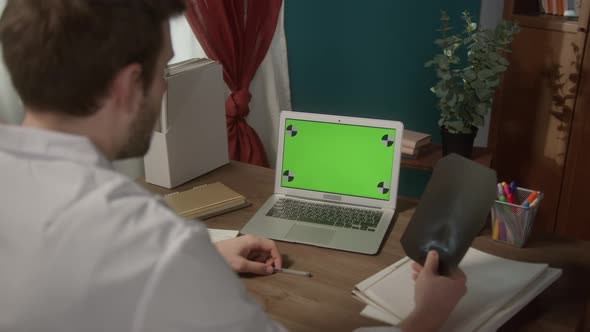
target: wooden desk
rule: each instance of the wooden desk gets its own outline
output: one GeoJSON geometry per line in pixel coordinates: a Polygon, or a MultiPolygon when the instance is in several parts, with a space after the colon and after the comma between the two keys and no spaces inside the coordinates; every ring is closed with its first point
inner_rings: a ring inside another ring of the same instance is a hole
{"type": "MultiPolygon", "coordinates": [[[[285,257],[287,267],[313,272],[313,279],[283,274],[261,277],[246,277],[242,278],[251,293],[272,317],[292,331],[349,331],[362,326],[376,326],[384,324],[358,315],[365,305],[352,298],[351,291],[355,284],[405,256],[399,241],[408,222],[414,211],[415,203],[401,199],[398,203],[398,212],[380,253],[375,257],[310,246],[278,242],[278,246],[285,257]]],[[[564,269],[563,276],[504,326],[500,331],[588,331],[583,319],[590,292],[590,243],[539,237],[532,239],[526,249],[517,249],[492,241],[487,234],[476,239],[474,247],[499,256],[533,262],[546,262],[564,269]]],[[[247,197],[252,206],[207,220],[207,225],[212,228],[231,229],[240,229],[273,192],[274,170],[233,162],[177,189],[182,190],[190,189],[196,185],[220,181],[247,197]]],[[[163,194],[171,191],[145,184],[149,190],[163,194]]]]}

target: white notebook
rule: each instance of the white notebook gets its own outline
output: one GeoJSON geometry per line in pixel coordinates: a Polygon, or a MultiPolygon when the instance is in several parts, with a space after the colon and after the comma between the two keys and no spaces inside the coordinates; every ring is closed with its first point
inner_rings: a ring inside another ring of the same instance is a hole
{"type": "MultiPolygon", "coordinates": [[[[553,282],[561,275],[561,270],[550,268],[545,264],[533,264],[504,259],[470,248],[460,265],[467,276],[467,284],[468,292],[455,309],[441,331],[493,331],[499,327],[553,282]]],[[[368,305],[360,314],[394,325],[410,314],[414,306],[414,282],[412,278],[411,260],[406,257],[357,285],[353,294],[368,305]]]]}

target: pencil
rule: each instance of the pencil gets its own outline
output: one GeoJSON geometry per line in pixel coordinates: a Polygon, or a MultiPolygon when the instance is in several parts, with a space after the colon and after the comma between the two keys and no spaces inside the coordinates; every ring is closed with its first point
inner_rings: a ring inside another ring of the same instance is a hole
{"type": "Polygon", "coordinates": [[[310,277],[312,276],[310,272],[301,271],[283,268],[280,269],[274,268],[274,272],[277,273],[283,273],[297,275],[301,276],[310,277]]]}

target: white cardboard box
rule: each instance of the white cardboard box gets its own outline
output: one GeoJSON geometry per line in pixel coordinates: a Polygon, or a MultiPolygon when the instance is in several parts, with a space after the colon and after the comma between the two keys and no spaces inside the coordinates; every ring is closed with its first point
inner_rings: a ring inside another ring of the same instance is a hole
{"type": "Polygon", "coordinates": [[[229,162],[228,146],[225,116],[225,85],[223,81],[223,73],[220,65],[209,59],[193,59],[168,67],[167,78],[168,89],[163,99],[162,114],[159,122],[153,134],[150,148],[144,159],[146,182],[167,188],[173,188],[211,171],[229,162]]]}

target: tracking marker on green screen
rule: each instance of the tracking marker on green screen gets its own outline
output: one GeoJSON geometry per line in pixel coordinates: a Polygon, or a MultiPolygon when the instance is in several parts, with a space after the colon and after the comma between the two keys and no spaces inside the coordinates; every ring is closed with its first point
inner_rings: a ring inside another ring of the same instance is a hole
{"type": "Polygon", "coordinates": [[[382,142],[386,147],[390,147],[393,146],[394,142],[394,136],[387,134],[382,137],[382,142]]]}
{"type": "Polygon", "coordinates": [[[283,180],[287,182],[292,182],[294,179],[294,173],[292,171],[288,170],[286,170],[283,174],[283,180]]]}

